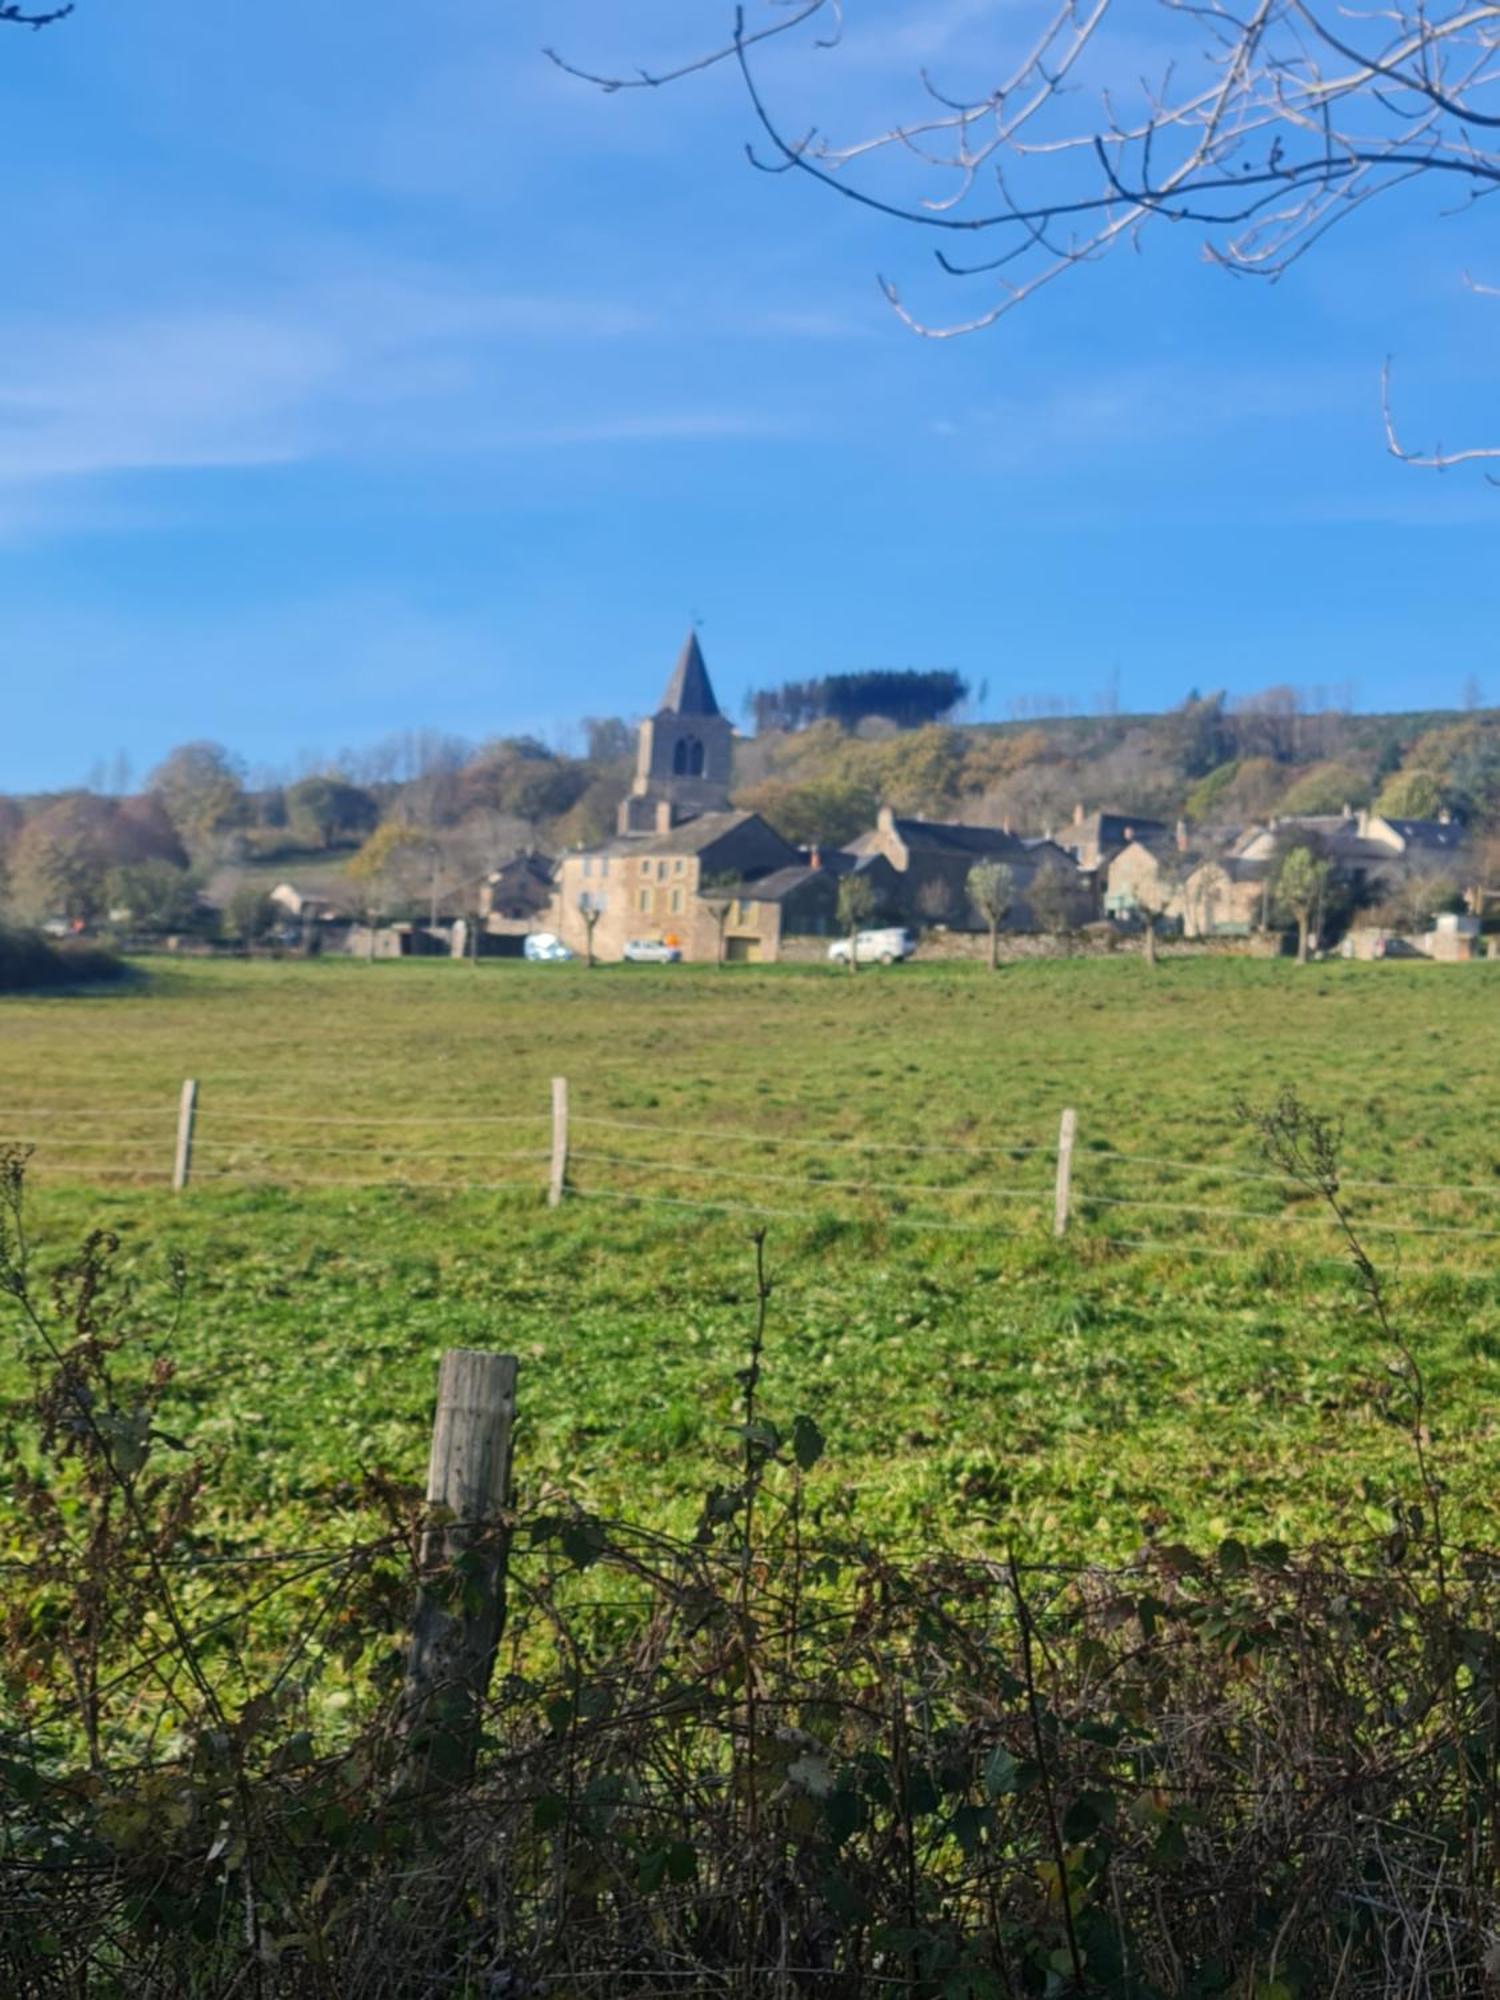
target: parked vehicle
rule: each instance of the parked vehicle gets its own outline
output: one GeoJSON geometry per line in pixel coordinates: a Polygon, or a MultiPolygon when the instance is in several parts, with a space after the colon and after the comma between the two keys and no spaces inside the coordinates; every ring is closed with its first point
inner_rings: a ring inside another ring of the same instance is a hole
{"type": "Polygon", "coordinates": [[[577,955],[552,932],[538,932],[526,935],[523,946],[523,955],[526,960],[536,962],[554,962],[572,960],[577,955]]]}
{"type": "MultiPolygon", "coordinates": [[[[854,941],[855,963],[879,963],[887,965],[904,961],[915,953],[916,940],[912,932],[902,927],[857,931],[854,941]]],[[[841,938],[830,944],[827,955],[830,962],[847,964],[849,960],[849,939],[841,938]]]]}
{"type": "Polygon", "coordinates": [[[658,938],[635,938],[627,941],[623,949],[623,960],[629,963],[648,963],[671,964],[681,962],[682,951],[677,945],[658,938]]]}

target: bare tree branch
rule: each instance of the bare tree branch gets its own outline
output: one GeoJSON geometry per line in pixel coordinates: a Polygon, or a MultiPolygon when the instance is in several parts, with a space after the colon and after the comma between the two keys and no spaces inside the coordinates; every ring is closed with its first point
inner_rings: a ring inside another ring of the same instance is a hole
{"type": "MultiPolygon", "coordinates": [[[[934,250],[941,272],[964,281],[989,280],[993,290],[977,312],[940,324],[907,309],[894,282],[880,280],[887,299],[906,325],[933,339],[987,328],[1065,272],[1094,261],[1160,222],[1200,230],[1206,260],[1235,275],[1276,279],[1369,201],[1428,176],[1466,191],[1471,203],[1500,190],[1500,0],[1398,0],[1366,10],[1326,0],[1157,0],[1169,49],[1155,80],[1123,76],[1122,51],[1109,33],[1120,11],[1115,0],[1052,0],[998,81],[972,93],[950,88],[920,70],[921,105],[913,118],[850,138],[788,133],[758,72],[766,46],[812,29],[819,49],[837,45],[857,0],[750,0],[735,7],[720,43],[692,58],[625,76],[604,75],[552,57],[562,68],[606,90],[660,86],[726,63],[737,69],[760,137],[746,154],[762,172],[800,175],[859,207],[938,235],[1000,238],[994,255],[970,262],[934,250]],[[1088,110],[1079,78],[1100,77],[1088,110]]],[[[1452,465],[1500,455],[1497,450],[1413,454],[1400,447],[1386,402],[1390,449],[1412,465],[1452,465]]],[[[1014,13],[993,0],[993,34],[1008,28],[1014,13]]]]}
{"type": "Polygon", "coordinates": [[[0,4],[0,24],[9,24],[41,29],[54,24],[70,16],[74,10],[73,0],[48,11],[36,13],[27,10],[23,5],[15,4],[15,0],[5,0],[5,4],[0,4]]]}

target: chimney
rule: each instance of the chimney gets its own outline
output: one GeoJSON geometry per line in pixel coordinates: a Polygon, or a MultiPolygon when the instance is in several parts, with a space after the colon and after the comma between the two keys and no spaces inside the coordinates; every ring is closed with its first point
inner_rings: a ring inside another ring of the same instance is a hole
{"type": "Polygon", "coordinates": [[[1134,840],[1134,831],[1133,826],[1126,825],[1123,830],[1124,843],[1129,844],[1134,840]]]}
{"type": "Polygon", "coordinates": [[[1177,850],[1181,853],[1186,853],[1188,845],[1188,827],[1185,818],[1179,817],[1176,823],[1175,836],[1177,850]]]}
{"type": "Polygon", "coordinates": [[[1356,830],[1359,837],[1363,838],[1368,835],[1370,822],[1370,814],[1368,810],[1362,808],[1357,815],[1356,824],[1356,830]]]}
{"type": "Polygon", "coordinates": [[[1075,804],[1072,823],[1076,826],[1081,826],[1085,818],[1085,808],[1081,801],[1075,804]]]}
{"type": "Polygon", "coordinates": [[[820,870],[822,866],[821,850],[816,844],[807,849],[807,865],[814,870],[820,870]]]}
{"type": "Polygon", "coordinates": [[[661,800],[656,803],[655,812],[655,831],[661,835],[671,831],[674,823],[672,802],[668,800],[661,800]]]}
{"type": "Polygon", "coordinates": [[[1350,803],[1346,802],[1342,805],[1341,815],[1345,822],[1355,819],[1354,811],[1350,803]]]}
{"type": "Polygon", "coordinates": [[[1001,830],[1005,835],[1010,836],[1013,831],[1012,821],[1011,816],[1007,813],[1002,817],[1001,830]]]}
{"type": "Polygon", "coordinates": [[[1437,817],[1440,825],[1447,826],[1452,823],[1452,816],[1451,811],[1446,805],[1439,809],[1437,817]]]}
{"type": "Polygon", "coordinates": [[[879,831],[889,834],[895,831],[895,816],[892,808],[888,805],[883,805],[878,808],[877,825],[879,831]]]}

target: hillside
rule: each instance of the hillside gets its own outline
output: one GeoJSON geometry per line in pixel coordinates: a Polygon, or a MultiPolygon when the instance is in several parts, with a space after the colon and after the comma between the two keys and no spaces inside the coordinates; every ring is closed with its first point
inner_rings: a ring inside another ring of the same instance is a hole
{"type": "MultiPolygon", "coordinates": [[[[1328,813],[1369,804],[1396,816],[1429,817],[1445,807],[1477,829],[1500,830],[1500,709],[1364,714],[1303,708],[1289,690],[1238,702],[1196,696],[1164,714],[1067,717],[901,728],[873,719],[848,732],[833,720],[736,738],[731,796],[799,845],[842,845],[870,827],[879,808],[1041,832],[1069,821],[1076,807],[1108,808],[1214,828],[1244,825],[1276,813],[1328,813]]],[[[233,754],[213,744],[190,744],[170,753],[141,798],[115,799],[81,791],[50,798],[0,799],[0,914],[28,922],[60,917],[90,925],[124,907],[138,927],[176,929],[191,925],[194,892],[221,909],[238,888],[266,891],[282,878],[336,902],[374,907],[369,870],[362,888],[345,870],[372,832],[400,825],[377,895],[384,914],[421,910],[434,896],[462,908],[486,874],[526,846],[555,854],[609,837],[634,769],[633,731],[622,721],[596,719],[586,724],[584,755],[567,755],[531,738],[502,738],[478,747],[424,738],[398,778],[381,752],[284,786],[248,788],[233,754]]]]}

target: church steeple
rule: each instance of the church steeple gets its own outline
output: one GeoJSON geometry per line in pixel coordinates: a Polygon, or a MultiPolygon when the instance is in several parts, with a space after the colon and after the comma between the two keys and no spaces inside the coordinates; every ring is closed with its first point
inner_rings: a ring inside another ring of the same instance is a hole
{"type": "Polygon", "coordinates": [[[700,813],[727,810],[731,780],[733,727],[718,706],[695,630],[690,631],[665,689],[660,707],[640,725],[637,769],[630,795],[622,802],[619,813],[620,834],[658,831],[662,822],[672,825],[700,813]]]}
{"type": "Polygon", "coordinates": [[[720,713],[695,630],[690,630],[664,694],[659,711],[686,717],[717,717],[720,713]]]}

